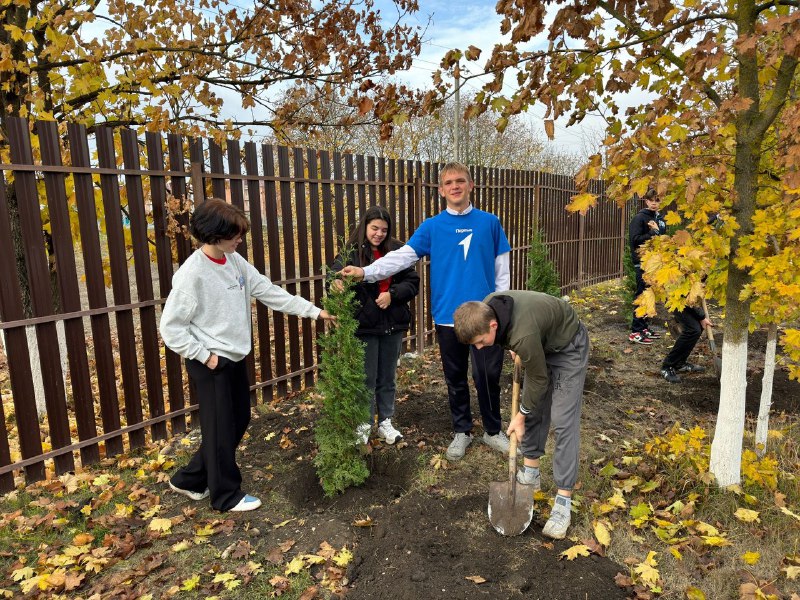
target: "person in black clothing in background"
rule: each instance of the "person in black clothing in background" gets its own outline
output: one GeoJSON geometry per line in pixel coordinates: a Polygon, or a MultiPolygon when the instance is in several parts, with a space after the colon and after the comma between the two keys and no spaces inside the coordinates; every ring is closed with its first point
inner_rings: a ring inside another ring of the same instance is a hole
{"type": "Polygon", "coordinates": [[[683,310],[672,313],[681,328],[681,332],[671,350],[662,362],[661,371],[662,376],[670,383],[680,383],[681,379],[678,373],[699,373],[705,371],[704,367],[690,363],[687,360],[702,333],[703,329],[713,325],[703,310],[687,305],[683,310]]]}
{"type": "MultiPolygon", "coordinates": [[[[643,272],[639,252],[642,245],[648,240],[656,236],[666,234],[666,223],[659,212],[660,198],[655,189],[650,188],[643,197],[645,205],[633,218],[629,227],[629,240],[636,280],[636,287],[635,298],[642,294],[646,288],[646,284],[643,279],[643,272]]],[[[631,331],[628,338],[630,342],[648,345],[652,344],[652,340],[661,336],[652,329],[646,316],[638,317],[635,313],[635,306],[631,326],[631,331]]]]}
{"type": "MultiPolygon", "coordinates": [[[[408,267],[385,279],[373,283],[359,282],[354,286],[357,307],[355,316],[359,323],[356,335],[365,345],[365,368],[367,388],[373,393],[370,412],[371,421],[358,426],[358,437],[362,443],[367,444],[376,412],[378,416],[378,437],[390,445],[401,439],[402,435],[393,425],[391,420],[395,410],[396,370],[404,334],[410,328],[411,314],[408,302],[418,294],[420,277],[413,267],[408,267]]],[[[379,206],[373,206],[366,210],[345,245],[345,250],[336,257],[331,268],[336,273],[348,265],[365,266],[389,252],[401,247],[403,243],[392,237],[392,220],[387,210],[379,206]]],[[[330,285],[341,288],[342,280],[334,279],[330,285]]]]}

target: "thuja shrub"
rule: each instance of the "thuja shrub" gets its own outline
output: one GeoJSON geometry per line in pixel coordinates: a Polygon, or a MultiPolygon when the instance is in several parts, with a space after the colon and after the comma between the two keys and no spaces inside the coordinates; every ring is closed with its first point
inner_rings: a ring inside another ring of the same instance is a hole
{"type": "Polygon", "coordinates": [[[527,289],[535,291],[545,293],[558,297],[561,297],[560,280],[560,276],[554,264],[550,259],[548,249],[544,242],[543,233],[539,230],[535,230],[531,239],[528,255],[528,261],[529,273],[527,283],[527,289]]]}
{"type": "Polygon", "coordinates": [[[633,265],[632,255],[629,244],[625,244],[623,263],[623,285],[621,289],[622,298],[626,311],[626,315],[629,320],[633,317],[633,312],[636,308],[633,303],[636,297],[636,280],[635,269],[633,265]]]}
{"type": "Polygon", "coordinates": [[[355,335],[358,323],[354,317],[354,294],[350,286],[346,285],[342,291],[330,290],[328,295],[323,301],[323,307],[337,318],[336,326],[327,328],[326,333],[319,339],[322,350],[318,390],[322,397],[321,414],[315,429],[318,452],[314,460],[318,476],[326,496],[331,496],[364,482],[369,474],[365,458],[360,449],[356,434],[357,426],[369,420],[369,393],[365,383],[364,366],[364,345],[355,335]]]}

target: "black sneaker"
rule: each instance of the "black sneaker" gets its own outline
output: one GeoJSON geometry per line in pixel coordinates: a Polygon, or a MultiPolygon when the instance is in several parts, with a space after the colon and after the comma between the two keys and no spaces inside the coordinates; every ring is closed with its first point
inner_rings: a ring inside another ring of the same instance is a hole
{"type": "Polygon", "coordinates": [[[652,330],[652,329],[648,328],[644,329],[642,333],[643,333],[648,337],[652,339],[657,339],[661,338],[661,334],[656,331],[652,330]]]}
{"type": "Polygon", "coordinates": [[[706,371],[705,367],[687,362],[674,370],[679,373],[701,373],[706,371]]]}
{"type": "Polygon", "coordinates": [[[671,383],[680,383],[681,381],[680,377],[676,373],[674,368],[670,367],[661,369],[661,374],[664,378],[666,380],[671,383]]]}

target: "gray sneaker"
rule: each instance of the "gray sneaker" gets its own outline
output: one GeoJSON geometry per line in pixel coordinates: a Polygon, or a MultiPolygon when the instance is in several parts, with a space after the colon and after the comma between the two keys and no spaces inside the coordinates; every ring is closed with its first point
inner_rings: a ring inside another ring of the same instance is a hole
{"type": "Polygon", "coordinates": [[[544,527],[542,532],[544,536],[558,540],[566,538],[566,533],[571,521],[570,508],[559,504],[556,498],[549,518],[544,527]]]}
{"type": "Polygon", "coordinates": [[[456,461],[461,459],[465,455],[466,449],[472,442],[472,436],[468,433],[456,433],[446,452],[446,458],[451,461],[456,461]]]}
{"type": "Polygon", "coordinates": [[[494,435],[489,435],[488,433],[484,433],[483,438],[483,442],[493,449],[504,454],[509,454],[509,446],[510,444],[509,439],[503,431],[501,431],[494,435]]]}
{"type": "Polygon", "coordinates": [[[540,472],[533,474],[525,471],[525,469],[521,469],[517,471],[516,478],[517,482],[521,484],[533,486],[535,492],[541,490],[541,476],[540,472]]]}

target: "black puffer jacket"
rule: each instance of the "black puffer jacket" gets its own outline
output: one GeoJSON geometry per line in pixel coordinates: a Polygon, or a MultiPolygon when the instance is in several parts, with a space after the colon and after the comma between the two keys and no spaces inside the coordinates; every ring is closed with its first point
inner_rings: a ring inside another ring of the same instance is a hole
{"type": "MultiPolygon", "coordinates": [[[[373,283],[359,282],[354,289],[358,306],[355,316],[360,325],[355,335],[385,335],[408,330],[411,322],[411,314],[408,303],[418,294],[420,278],[414,268],[410,267],[393,275],[389,291],[392,299],[389,307],[385,310],[378,307],[376,301],[379,294],[379,286],[377,282],[373,283]]],[[[344,263],[341,256],[338,254],[331,267],[336,272],[348,265],[363,267],[360,256],[355,256],[344,263]]],[[[400,241],[390,245],[390,250],[395,250],[403,245],[400,241]]]]}
{"type": "Polygon", "coordinates": [[[639,264],[640,261],[639,250],[642,244],[653,237],[666,233],[666,224],[662,216],[655,211],[645,208],[643,208],[635,215],[630,224],[629,229],[629,241],[634,264],[639,264]],[[658,225],[658,231],[651,229],[647,223],[652,220],[658,225]]]}

